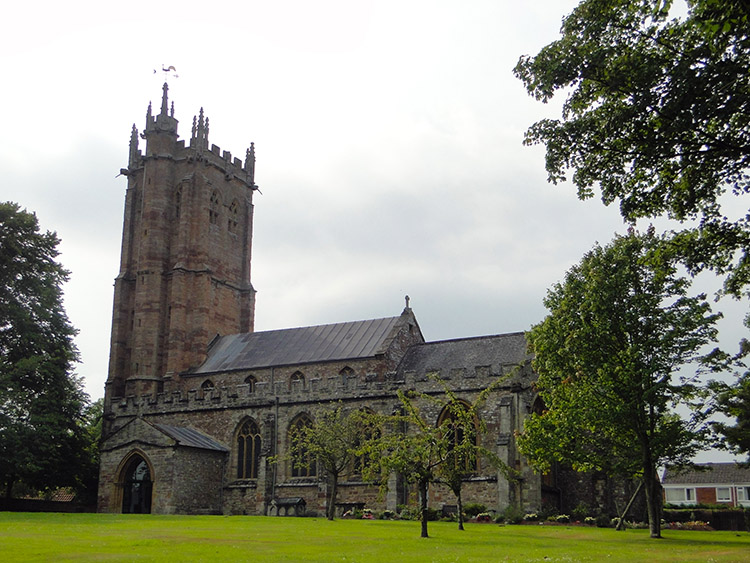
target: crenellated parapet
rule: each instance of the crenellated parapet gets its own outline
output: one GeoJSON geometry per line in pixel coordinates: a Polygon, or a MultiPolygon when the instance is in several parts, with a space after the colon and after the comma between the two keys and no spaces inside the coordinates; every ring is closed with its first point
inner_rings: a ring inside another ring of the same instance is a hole
{"type": "Polygon", "coordinates": [[[531,378],[526,375],[529,370],[510,365],[501,367],[499,372],[483,372],[445,373],[389,372],[382,378],[373,373],[361,377],[356,375],[346,376],[311,377],[305,381],[288,381],[260,382],[218,386],[208,390],[196,388],[186,390],[112,399],[107,410],[118,416],[126,416],[240,408],[250,408],[274,404],[310,403],[314,404],[333,401],[357,401],[387,397],[396,397],[398,391],[414,390],[421,393],[438,394],[443,392],[442,382],[449,383],[454,393],[474,393],[483,390],[504,375],[509,376],[496,387],[499,393],[531,391],[531,378]]]}

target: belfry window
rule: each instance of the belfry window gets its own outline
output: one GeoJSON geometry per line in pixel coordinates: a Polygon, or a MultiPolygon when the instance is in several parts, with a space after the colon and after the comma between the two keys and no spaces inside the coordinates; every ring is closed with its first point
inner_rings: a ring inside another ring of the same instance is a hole
{"type": "Polygon", "coordinates": [[[238,432],[237,439],[237,479],[254,479],[258,477],[258,470],[260,462],[261,448],[261,438],[257,424],[253,420],[247,419],[241,426],[238,432]]]}
{"type": "Polygon", "coordinates": [[[230,205],[228,215],[227,225],[228,227],[228,231],[232,233],[236,233],[237,231],[238,225],[239,205],[236,199],[230,205]]]}
{"type": "Polygon", "coordinates": [[[312,421],[305,413],[295,418],[291,424],[288,434],[288,447],[291,453],[291,477],[309,477],[316,476],[316,462],[304,444],[302,438],[305,429],[312,426],[312,421]]]}
{"type": "Polygon", "coordinates": [[[209,209],[209,223],[212,225],[218,225],[219,217],[219,196],[217,191],[213,191],[210,198],[209,209]]]}

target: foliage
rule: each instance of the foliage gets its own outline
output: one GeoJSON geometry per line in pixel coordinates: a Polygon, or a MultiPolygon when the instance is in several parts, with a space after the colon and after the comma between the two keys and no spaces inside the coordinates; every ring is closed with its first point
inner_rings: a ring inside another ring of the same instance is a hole
{"type": "Polygon", "coordinates": [[[673,238],[673,244],[692,273],[708,268],[725,275],[724,291],[738,297],[747,293],[750,282],[750,215],[727,194],[742,198],[750,194],[750,177],[747,172],[750,161],[750,14],[745,0],[689,0],[686,18],[671,18],[672,0],[584,0],[562,21],[561,38],[543,48],[535,57],[522,56],[514,70],[534,98],[546,102],[561,90],[568,93],[560,120],[546,119],[533,124],[526,134],[525,144],[545,143],[548,178],[553,183],[565,180],[570,169],[581,200],[592,197],[597,186],[606,205],[619,201],[620,213],[625,220],[663,216],[679,221],[686,227],[673,238]]]}
{"type": "Polygon", "coordinates": [[[717,382],[712,382],[716,398],[717,410],[727,416],[734,419],[734,424],[723,422],[716,422],[712,425],[716,431],[724,437],[720,445],[726,447],[736,454],[743,454],[747,456],[745,463],[750,464],[750,370],[739,377],[735,385],[730,385],[717,382]]]}
{"type": "Polygon", "coordinates": [[[480,513],[488,511],[486,505],[479,503],[469,503],[464,506],[464,514],[470,518],[475,516],[480,513]]]}
{"type": "Polygon", "coordinates": [[[523,521],[524,515],[520,508],[514,505],[509,505],[503,510],[502,515],[505,522],[511,524],[518,524],[523,521]]]}
{"type": "Polygon", "coordinates": [[[367,442],[361,450],[367,459],[363,473],[366,479],[380,482],[381,492],[387,490],[389,477],[393,473],[403,476],[407,483],[416,483],[419,491],[421,523],[421,537],[428,537],[427,525],[428,517],[428,501],[427,496],[429,485],[438,479],[437,467],[447,459],[451,443],[447,435],[425,420],[414,400],[414,394],[408,395],[399,390],[398,394],[402,407],[402,412],[386,417],[381,417],[382,430],[378,439],[367,442]],[[411,426],[411,431],[407,431],[407,426],[411,426]]]}
{"type": "Polygon", "coordinates": [[[76,332],[68,320],[63,307],[61,286],[68,279],[68,272],[57,262],[59,238],[52,232],[40,233],[36,216],[20,208],[16,203],[0,203],[0,485],[4,485],[6,496],[11,496],[14,484],[18,483],[30,488],[40,490],[69,486],[81,489],[92,462],[91,443],[86,433],[84,411],[87,401],[80,380],[71,373],[78,354],[72,339],[76,332]]]}
{"type": "Polygon", "coordinates": [[[652,542],[642,530],[617,531],[590,527],[548,526],[504,526],[468,525],[465,532],[458,531],[453,523],[433,523],[434,536],[428,541],[414,536],[412,522],[377,520],[342,520],[331,522],[324,519],[250,516],[166,516],[144,515],[19,513],[0,512],[0,543],[5,561],[132,561],[137,550],[137,559],[154,562],[197,561],[331,562],[333,548],[336,560],[351,561],[447,562],[452,561],[605,561],[630,563],[634,561],[726,562],[746,560],[750,545],[750,534],[718,531],[709,533],[675,530],[665,530],[666,542],[652,542]]]}
{"type": "Polygon", "coordinates": [[[416,483],[419,492],[421,521],[421,537],[428,537],[427,524],[429,511],[427,502],[429,485],[437,481],[445,483],[457,497],[458,529],[463,529],[463,510],[461,492],[463,480],[474,471],[478,459],[482,458],[510,475],[515,475],[494,453],[479,443],[478,436],[486,432],[486,426],[479,416],[479,408],[498,384],[499,380],[482,391],[472,404],[461,401],[445,383],[436,378],[443,388],[441,396],[398,391],[402,412],[382,418],[383,429],[379,439],[369,441],[361,451],[369,461],[364,473],[368,478],[379,482],[383,492],[387,488],[388,478],[393,473],[399,474],[409,483],[416,483]],[[437,404],[446,416],[440,426],[436,426],[425,418],[420,409],[418,401],[437,404]]]}
{"type": "Polygon", "coordinates": [[[334,520],[339,478],[346,472],[350,471],[359,458],[359,450],[365,442],[376,434],[377,421],[366,413],[358,410],[347,413],[340,403],[336,408],[323,411],[311,425],[304,425],[294,428],[291,435],[291,445],[287,457],[294,463],[301,467],[316,463],[325,470],[329,480],[329,495],[326,514],[329,520],[334,520]]]}
{"type": "Polygon", "coordinates": [[[710,361],[713,355],[699,356],[698,350],[716,338],[716,319],[703,295],[688,297],[689,280],[678,275],[674,262],[659,250],[665,242],[651,231],[641,234],[631,231],[627,236],[618,236],[607,247],[596,246],[566,274],[564,281],[555,285],[544,300],[550,314],[527,334],[534,357],[533,364],[539,378],[536,385],[547,410],[527,418],[518,446],[536,468],[547,470],[553,460],[569,463],[577,470],[602,470],[612,475],[643,479],[653,536],[659,536],[661,492],[656,469],[663,462],[687,461],[701,446],[705,430],[700,412],[685,421],[670,410],[675,405],[701,401],[700,387],[687,380],[674,381],[673,372],[689,361],[710,361]]]}
{"type": "Polygon", "coordinates": [[[437,403],[442,409],[443,419],[439,429],[448,442],[445,460],[437,468],[437,474],[441,482],[445,483],[456,496],[457,504],[458,528],[463,530],[464,514],[462,491],[464,479],[474,473],[480,459],[491,466],[500,469],[507,479],[514,479],[519,475],[499,458],[492,450],[481,445],[481,437],[487,433],[486,423],[480,415],[480,408],[500,383],[510,377],[513,372],[509,372],[481,391],[475,400],[470,404],[460,400],[453,390],[442,380],[435,378],[443,387],[444,397],[439,398],[428,395],[420,395],[423,399],[437,403]]]}

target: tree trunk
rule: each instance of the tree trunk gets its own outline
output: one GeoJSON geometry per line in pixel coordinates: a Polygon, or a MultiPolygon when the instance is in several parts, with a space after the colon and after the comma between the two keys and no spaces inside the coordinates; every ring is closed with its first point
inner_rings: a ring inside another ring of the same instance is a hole
{"type": "Polygon", "coordinates": [[[661,486],[649,451],[644,452],[644,474],[643,481],[646,497],[650,534],[650,538],[661,538],[661,508],[662,504],[661,491],[661,486]]]}
{"type": "Polygon", "coordinates": [[[459,488],[457,494],[456,492],[457,502],[458,530],[464,530],[464,525],[462,500],[461,489],[459,488]]]}
{"type": "Polygon", "coordinates": [[[333,521],[335,516],[335,509],[336,507],[337,493],[338,475],[331,473],[330,478],[331,485],[330,487],[329,504],[327,508],[326,515],[328,520],[333,521]]]}
{"type": "Polygon", "coordinates": [[[424,538],[430,537],[428,535],[427,521],[428,515],[427,511],[428,507],[428,483],[427,479],[419,479],[418,485],[420,496],[421,525],[421,537],[424,538]]]}

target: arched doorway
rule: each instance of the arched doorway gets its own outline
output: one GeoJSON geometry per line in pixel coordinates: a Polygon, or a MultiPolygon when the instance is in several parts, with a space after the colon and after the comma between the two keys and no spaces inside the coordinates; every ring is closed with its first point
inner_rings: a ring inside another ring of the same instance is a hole
{"type": "Polygon", "coordinates": [[[123,496],[122,513],[151,513],[152,488],[152,478],[150,469],[144,458],[135,453],[130,459],[127,464],[123,474],[123,496]]]}

